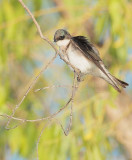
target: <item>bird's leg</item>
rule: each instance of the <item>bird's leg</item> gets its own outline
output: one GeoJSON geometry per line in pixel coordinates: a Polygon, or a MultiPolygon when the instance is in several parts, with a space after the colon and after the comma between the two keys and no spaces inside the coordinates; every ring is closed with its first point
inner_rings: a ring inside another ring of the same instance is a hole
{"type": "Polygon", "coordinates": [[[84,80],[81,74],[80,73],[77,77],[77,81],[80,82],[84,81],[84,80]]]}
{"type": "Polygon", "coordinates": [[[77,69],[76,68],[76,72],[74,69],[74,73],[78,74],[77,75],[77,81],[79,82],[83,81],[81,71],[77,69]]]}
{"type": "Polygon", "coordinates": [[[77,77],[77,81],[80,82],[81,82],[81,76],[79,74],[77,77]]]}

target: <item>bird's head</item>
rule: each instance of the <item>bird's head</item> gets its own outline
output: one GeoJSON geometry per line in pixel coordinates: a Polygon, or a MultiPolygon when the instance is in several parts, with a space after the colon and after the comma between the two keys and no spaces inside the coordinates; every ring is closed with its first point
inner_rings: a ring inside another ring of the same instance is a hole
{"type": "Polygon", "coordinates": [[[55,32],[54,37],[54,42],[56,42],[58,46],[65,46],[70,42],[71,36],[66,30],[62,29],[59,29],[55,32]]]}

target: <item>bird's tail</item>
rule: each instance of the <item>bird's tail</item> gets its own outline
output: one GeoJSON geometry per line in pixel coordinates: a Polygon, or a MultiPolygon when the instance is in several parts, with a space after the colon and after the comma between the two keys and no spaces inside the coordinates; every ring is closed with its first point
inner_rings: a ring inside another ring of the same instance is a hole
{"type": "Polygon", "coordinates": [[[122,92],[121,91],[119,87],[120,86],[124,88],[126,88],[129,84],[125,82],[120,80],[114,76],[110,74],[109,74],[111,81],[111,83],[109,80],[109,82],[118,92],[122,92]]]}

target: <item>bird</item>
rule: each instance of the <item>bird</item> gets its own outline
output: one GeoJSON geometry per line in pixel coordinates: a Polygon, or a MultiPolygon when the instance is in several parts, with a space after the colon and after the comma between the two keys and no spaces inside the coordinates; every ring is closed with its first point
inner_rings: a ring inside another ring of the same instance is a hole
{"type": "Polygon", "coordinates": [[[112,85],[114,89],[115,89],[119,92],[121,92],[120,86],[121,87],[126,88],[129,84],[117,78],[110,73],[104,64],[101,58],[100,57],[99,51],[97,49],[86,37],[82,36],[71,36],[71,35],[67,30],[61,29],[59,29],[55,32],[54,37],[54,41],[57,45],[61,54],[64,58],[67,61],[75,68],[80,71],[81,76],[84,75],[90,75],[104,79],[107,82],[112,85]]]}

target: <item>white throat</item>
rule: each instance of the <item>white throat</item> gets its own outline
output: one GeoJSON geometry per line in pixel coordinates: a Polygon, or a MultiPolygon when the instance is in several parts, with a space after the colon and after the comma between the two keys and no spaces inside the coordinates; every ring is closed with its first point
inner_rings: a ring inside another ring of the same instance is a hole
{"type": "Polygon", "coordinates": [[[65,46],[67,46],[69,44],[70,40],[71,39],[63,39],[65,40],[60,40],[55,43],[60,47],[65,46]]]}

